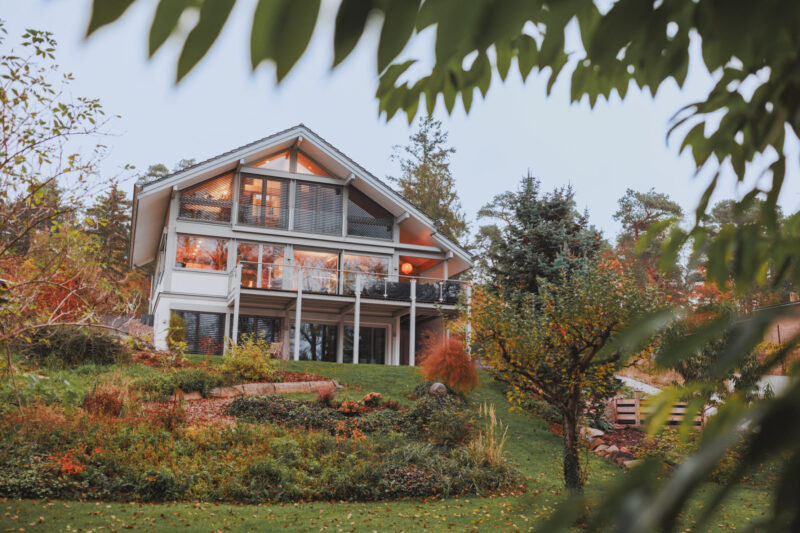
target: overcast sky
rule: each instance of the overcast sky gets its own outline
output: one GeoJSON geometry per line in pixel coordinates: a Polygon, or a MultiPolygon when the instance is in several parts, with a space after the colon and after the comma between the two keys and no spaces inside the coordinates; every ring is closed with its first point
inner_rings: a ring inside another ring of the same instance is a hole
{"type": "MultiPolygon", "coordinates": [[[[0,0],[0,12],[9,32],[3,51],[18,42],[24,28],[50,29],[59,41],[57,59],[64,70],[74,73],[73,94],[99,97],[108,113],[122,117],[112,123],[111,153],[105,164],[110,175],[129,162],[141,170],[156,162],[171,166],[183,158],[204,159],[302,122],[379,177],[397,174],[397,164],[390,159],[394,145],[405,143],[413,130],[400,114],[388,123],[377,115],[374,32],[364,36],[354,55],[332,73],[329,69],[332,57],[332,28],[336,5],[326,3],[308,53],[279,87],[270,64],[252,73],[249,66],[249,36],[254,0],[239,0],[220,38],[200,65],[178,86],[174,86],[175,66],[180,44],[173,39],[150,60],[146,59],[147,34],[156,1],[138,0],[121,20],[85,41],[83,35],[88,21],[90,0],[0,0]]],[[[626,101],[601,102],[592,111],[586,101],[570,105],[567,84],[560,81],[549,98],[545,95],[544,78],[532,73],[525,85],[514,71],[503,85],[496,79],[486,99],[476,98],[468,117],[460,108],[448,117],[440,104],[436,112],[457,151],[451,163],[465,212],[472,221],[478,209],[495,194],[514,188],[528,169],[542,180],[544,190],[571,183],[580,209],[588,208],[592,222],[612,238],[619,228],[612,218],[618,198],[629,188],[666,192],[687,210],[693,209],[708,180],[694,177],[694,168],[688,153],[678,156],[679,138],[666,142],[669,117],[682,106],[703,96],[712,80],[696,61],[683,90],[668,82],[655,98],[630,90],[626,101]]],[[[790,178],[781,199],[784,209],[792,213],[800,207],[796,147],[794,143],[790,178]]],[[[416,46],[404,54],[424,58],[431,40],[424,34],[416,46]]],[[[714,199],[737,195],[732,178],[714,199]]]]}

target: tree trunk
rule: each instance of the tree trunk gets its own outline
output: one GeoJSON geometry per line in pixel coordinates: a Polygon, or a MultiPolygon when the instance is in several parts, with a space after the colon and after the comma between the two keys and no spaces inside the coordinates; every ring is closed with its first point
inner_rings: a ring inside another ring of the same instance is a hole
{"type": "Polygon", "coordinates": [[[569,493],[573,495],[582,493],[583,485],[582,473],[578,453],[578,439],[577,416],[573,413],[563,413],[563,437],[564,441],[563,460],[563,469],[565,485],[569,493]]]}

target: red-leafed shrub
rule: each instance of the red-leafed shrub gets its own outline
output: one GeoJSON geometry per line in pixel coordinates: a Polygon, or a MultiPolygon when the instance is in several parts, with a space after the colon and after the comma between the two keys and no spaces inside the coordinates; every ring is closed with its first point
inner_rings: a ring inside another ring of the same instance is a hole
{"type": "Polygon", "coordinates": [[[352,416],[360,414],[361,410],[361,406],[357,402],[350,400],[345,400],[339,405],[338,411],[347,416],[352,416]]]}
{"type": "Polygon", "coordinates": [[[470,355],[466,352],[463,342],[455,337],[439,342],[429,342],[424,350],[421,370],[425,379],[431,381],[440,381],[450,388],[462,394],[466,394],[473,390],[479,383],[478,375],[470,355]]]}
{"type": "Polygon", "coordinates": [[[381,404],[382,400],[382,394],[375,392],[370,392],[362,398],[363,404],[368,407],[377,407],[381,404]]]}
{"type": "Polygon", "coordinates": [[[118,417],[121,413],[125,405],[123,392],[116,385],[107,384],[107,385],[96,387],[85,396],[82,403],[85,410],[92,415],[97,416],[103,416],[118,417]]]}
{"type": "Polygon", "coordinates": [[[317,394],[317,402],[322,405],[326,407],[332,407],[335,397],[335,390],[332,388],[324,388],[326,389],[319,390],[317,394]]]}

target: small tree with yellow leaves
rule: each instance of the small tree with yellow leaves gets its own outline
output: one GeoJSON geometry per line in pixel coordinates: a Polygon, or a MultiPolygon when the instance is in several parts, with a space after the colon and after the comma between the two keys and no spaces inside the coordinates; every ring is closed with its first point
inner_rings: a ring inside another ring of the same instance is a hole
{"type": "Polygon", "coordinates": [[[472,352],[488,361],[495,378],[508,384],[510,399],[515,400],[532,395],[542,399],[560,411],[563,421],[563,470],[566,487],[571,492],[581,492],[583,483],[578,451],[578,422],[587,409],[587,401],[613,396],[616,387],[615,372],[626,356],[614,341],[616,336],[637,316],[659,300],[638,287],[617,261],[606,259],[599,262],[590,262],[562,277],[558,284],[542,280],[538,294],[528,296],[518,305],[502,294],[490,290],[476,291],[471,306],[473,331],[472,352]]]}

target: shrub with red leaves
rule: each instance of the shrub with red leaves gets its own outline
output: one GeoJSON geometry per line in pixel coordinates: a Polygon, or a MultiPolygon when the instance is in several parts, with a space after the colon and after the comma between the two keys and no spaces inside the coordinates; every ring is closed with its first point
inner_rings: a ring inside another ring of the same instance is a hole
{"type": "Polygon", "coordinates": [[[479,378],[472,359],[465,349],[461,339],[451,338],[445,341],[429,342],[424,349],[423,358],[421,365],[421,370],[425,379],[431,381],[440,381],[450,388],[462,394],[466,394],[473,390],[479,383],[479,378]]]}

